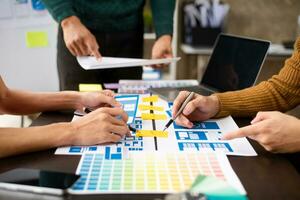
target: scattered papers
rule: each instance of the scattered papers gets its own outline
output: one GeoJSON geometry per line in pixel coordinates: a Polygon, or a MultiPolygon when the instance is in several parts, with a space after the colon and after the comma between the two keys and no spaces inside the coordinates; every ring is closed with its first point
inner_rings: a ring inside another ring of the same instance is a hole
{"type": "Polygon", "coordinates": [[[77,60],[81,67],[86,70],[97,69],[117,68],[126,67],[147,66],[149,66],[159,64],[166,64],[179,61],[180,59],[179,57],[175,58],[155,59],[139,59],[127,58],[107,57],[103,57],[99,62],[95,57],[89,56],[84,56],[80,57],[77,57],[77,60]]]}
{"type": "Polygon", "coordinates": [[[149,130],[148,130],[137,130],[136,135],[138,137],[168,137],[168,132],[166,131],[149,130]]]}
{"type": "MultiPolygon", "coordinates": [[[[110,153],[119,151],[120,154],[125,155],[138,151],[141,152],[158,152],[162,153],[169,152],[212,152],[219,151],[224,152],[228,155],[253,156],[257,155],[253,148],[246,138],[239,138],[231,140],[220,140],[225,133],[238,129],[238,127],[231,116],[219,119],[215,119],[199,122],[194,122],[194,127],[190,129],[185,128],[173,123],[168,129],[168,137],[164,138],[142,137],[136,136],[136,133],[132,133],[132,137],[125,137],[119,142],[107,145],[79,146],[66,147],[58,148],[54,154],[77,155],[81,155],[83,152],[105,154],[106,152],[106,147],[110,147],[110,153]]],[[[153,115],[166,115],[167,120],[143,120],[141,117],[145,111],[140,111],[135,104],[145,104],[147,103],[142,103],[142,98],[150,96],[148,95],[120,95],[117,100],[121,102],[126,112],[128,113],[132,127],[138,130],[163,130],[166,124],[171,117],[172,102],[171,104],[159,98],[157,102],[153,103],[154,106],[159,106],[165,109],[162,111],[153,111],[153,115]]],[[[73,120],[80,118],[79,116],[75,116],[73,120]]]]}

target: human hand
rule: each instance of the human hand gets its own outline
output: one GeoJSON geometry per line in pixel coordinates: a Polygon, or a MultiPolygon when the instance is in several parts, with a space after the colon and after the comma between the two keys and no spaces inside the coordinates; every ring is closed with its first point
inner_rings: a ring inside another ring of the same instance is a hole
{"type": "Polygon", "coordinates": [[[80,22],[79,18],[75,16],[72,16],[65,19],[61,22],[61,25],[63,30],[64,40],[67,47],[74,57],[75,56],[88,56],[88,55],[97,57],[96,58],[96,59],[100,59],[101,58],[101,54],[99,52],[99,46],[93,34],[80,22]]]}
{"type": "MultiPolygon", "coordinates": [[[[219,109],[219,101],[217,97],[213,95],[209,96],[203,96],[198,94],[194,94],[194,96],[192,99],[186,106],[182,112],[182,114],[177,117],[176,122],[176,123],[185,127],[192,128],[193,126],[192,120],[193,121],[200,121],[208,119],[214,116],[218,113],[219,109]]],[[[173,117],[175,116],[183,103],[189,94],[191,92],[185,91],[181,91],[175,100],[173,105],[173,109],[172,113],[173,117]]]]}
{"type": "Polygon", "coordinates": [[[73,129],[72,134],[70,138],[70,143],[73,145],[92,145],[99,144],[103,143],[116,142],[120,140],[126,135],[130,136],[130,132],[126,123],[128,119],[126,112],[119,107],[113,108],[104,107],[96,110],[84,116],[79,119],[71,122],[72,131],[73,129]],[[121,116],[121,119],[118,119],[119,116],[121,116]]]}
{"type": "Polygon", "coordinates": [[[102,90],[104,91],[96,92],[80,92],[79,95],[80,97],[78,98],[79,102],[79,108],[76,109],[84,110],[82,109],[84,108],[96,108],[105,106],[112,107],[120,107],[121,105],[119,102],[114,99],[114,92],[110,90],[102,90]]]}
{"type": "MultiPolygon", "coordinates": [[[[172,40],[172,39],[170,35],[164,35],[160,37],[159,37],[155,43],[154,44],[152,50],[152,59],[170,58],[174,57],[173,56],[172,49],[172,44],[171,46],[172,40]]],[[[154,65],[151,67],[156,68],[161,68],[165,66],[166,65],[160,64],[158,65],[154,65]]]]}
{"type": "Polygon", "coordinates": [[[255,118],[251,121],[251,125],[241,128],[238,130],[231,132],[225,134],[222,139],[228,140],[240,137],[248,137],[260,143],[266,150],[279,153],[294,152],[300,151],[300,120],[295,117],[275,111],[271,112],[258,112],[255,118]]]}

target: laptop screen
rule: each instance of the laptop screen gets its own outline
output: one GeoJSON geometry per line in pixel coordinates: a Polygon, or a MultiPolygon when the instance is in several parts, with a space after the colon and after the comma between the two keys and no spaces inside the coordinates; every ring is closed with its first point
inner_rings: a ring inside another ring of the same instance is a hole
{"type": "Polygon", "coordinates": [[[201,84],[208,87],[216,90],[220,92],[237,90],[246,88],[251,86],[254,84],[271,42],[259,40],[228,35],[221,34],[216,41],[216,43],[205,72],[201,82],[201,84]]]}

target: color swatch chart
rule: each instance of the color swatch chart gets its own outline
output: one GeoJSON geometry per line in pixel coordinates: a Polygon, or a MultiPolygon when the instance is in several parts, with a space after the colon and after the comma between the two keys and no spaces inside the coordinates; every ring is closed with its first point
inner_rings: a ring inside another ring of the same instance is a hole
{"type": "Polygon", "coordinates": [[[83,154],[76,173],[81,175],[80,179],[72,186],[71,193],[87,194],[91,193],[164,193],[184,191],[190,187],[194,180],[199,174],[216,177],[222,180],[226,181],[243,194],[245,191],[236,175],[232,169],[224,153],[168,153],[164,154],[160,153],[139,153],[135,152],[130,154],[129,158],[120,160],[107,160],[103,154],[95,154],[87,153],[83,154]]]}

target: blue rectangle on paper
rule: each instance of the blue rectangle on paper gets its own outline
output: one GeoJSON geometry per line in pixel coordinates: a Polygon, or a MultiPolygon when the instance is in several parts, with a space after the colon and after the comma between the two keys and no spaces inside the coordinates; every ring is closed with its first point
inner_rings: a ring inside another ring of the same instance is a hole
{"type": "Polygon", "coordinates": [[[82,148],[80,147],[70,147],[70,148],[69,152],[72,153],[80,153],[82,148]]]}
{"type": "Polygon", "coordinates": [[[220,129],[217,123],[215,122],[201,122],[200,125],[201,123],[200,127],[203,127],[200,129],[220,129]]]}
{"type": "Polygon", "coordinates": [[[110,159],[110,147],[105,147],[105,159],[110,159]]]}
{"type": "MultiPolygon", "coordinates": [[[[220,129],[217,123],[215,122],[193,122],[194,126],[190,129],[188,130],[195,129],[220,129]]],[[[188,129],[188,128],[178,125],[174,122],[173,125],[174,125],[174,129],[188,129]]]]}
{"type": "Polygon", "coordinates": [[[118,147],[117,150],[118,153],[121,153],[121,149],[122,151],[121,147],[118,147]]]}
{"type": "Polygon", "coordinates": [[[116,160],[121,160],[122,158],[122,154],[111,154],[111,159],[116,160]]]}
{"type": "Polygon", "coordinates": [[[96,151],[97,149],[97,147],[95,146],[91,146],[93,147],[89,147],[89,151],[96,151]]]}

